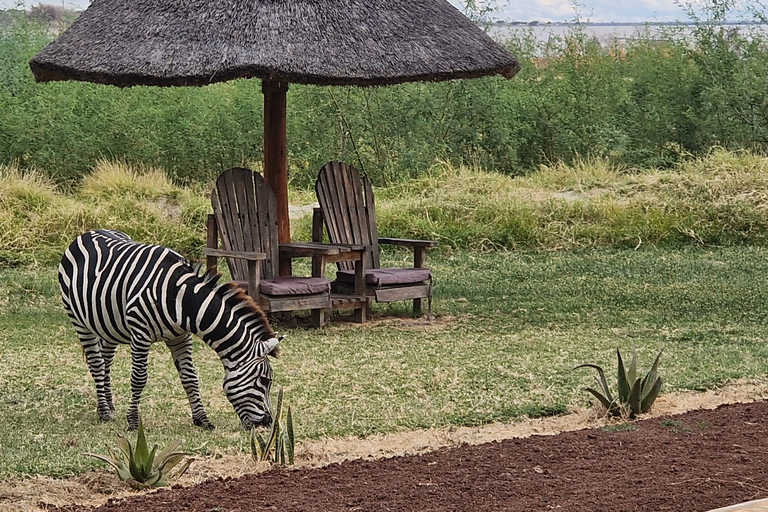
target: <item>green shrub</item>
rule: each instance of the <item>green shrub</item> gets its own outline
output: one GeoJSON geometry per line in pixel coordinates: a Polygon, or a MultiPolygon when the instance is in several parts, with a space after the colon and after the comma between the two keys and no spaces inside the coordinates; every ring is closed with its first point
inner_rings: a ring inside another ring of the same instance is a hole
{"type": "Polygon", "coordinates": [[[89,453],[84,454],[104,461],[114,467],[119,478],[134,487],[140,489],[155,487],[168,486],[169,473],[179,464],[183,462],[174,475],[178,478],[183,475],[195,459],[189,458],[185,459],[188,454],[176,451],[181,444],[181,440],[175,441],[158,452],[155,444],[150,451],[147,443],[141,419],[140,418],[137,433],[137,438],[135,447],[123,436],[117,433],[119,450],[116,452],[107,446],[108,456],[89,453]]]}
{"type": "MultiPolygon", "coordinates": [[[[581,158],[603,158],[616,164],[641,168],[669,168],[690,157],[701,157],[714,146],[760,153],[768,150],[768,104],[764,78],[768,72],[767,35],[744,24],[737,33],[727,23],[734,11],[734,2],[707,0],[701,10],[688,9],[689,27],[667,27],[661,37],[642,29],[625,41],[606,45],[592,38],[581,24],[562,36],[539,42],[531,32],[519,31],[505,45],[522,60],[522,70],[512,81],[497,77],[436,83],[411,83],[379,88],[324,87],[292,85],[288,93],[289,170],[293,186],[310,188],[320,167],[330,159],[347,159],[369,174],[375,185],[386,186],[426,175],[436,161],[477,166],[514,176],[525,175],[553,162],[576,163],[581,158]]],[[[20,168],[39,168],[58,182],[72,188],[100,158],[116,159],[138,166],[164,168],[176,183],[206,182],[228,167],[262,161],[263,102],[258,80],[236,80],[200,88],[118,88],[79,82],[35,84],[27,62],[51,38],[51,29],[18,13],[10,28],[0,31],[0,63],[5,73],[0,78],[0,163],[18,162],[20,168]]],[[[747,2],[757,21],[766,18],[758,2],[747,2]]]]}
{"type": "Polygon", "coordinates": [[[615,398],[609,387],[602,367],[589,363],[578,365],[573,369],[584,368],[594,368],[598,373],[596,380],[599,390],[591,388],[584,389],[597,398],[607,412],[614,416],[627,416],[632,419],[638,414],[648,412],[659,394],[663,380],[657,374],[658,365],[661,355],[661,351],[657,356],[650,371],[643,378],[637,376],[637,357],[634,345],[632,351],[632,361],[627,369],[624,364],[619,349],[617,349],[618,367],[617,375],[618,389],[615,398]]]}

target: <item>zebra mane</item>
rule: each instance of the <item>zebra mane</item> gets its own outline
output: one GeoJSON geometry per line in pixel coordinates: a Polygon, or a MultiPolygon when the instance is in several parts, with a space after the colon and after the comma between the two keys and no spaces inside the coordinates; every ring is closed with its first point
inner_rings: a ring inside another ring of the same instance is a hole
{"type": "Polygon", "coordinates": [[[206,284],[215,287],[215,293],[221,297],[227,303],[233,305],[240,305],[240,309],[245,314],[251,316],[256,323],[264,325],[270,337],[274,337],[276,333],[273,330],[265,313],[253,298],[247,294],[245,290],[234,282],[227,282],[219,285],[218,282],[221,277],[221,273],[213,275],[208,272],[204,278],[206,284]]]}
{"type": "MultiPolygon", "coordinates": [[[[241,315],[250,317],[247,322],[257,324],[263,327],[267,334],[268,338],[276,337],[282,339],[272,328],[265,313],[254,299],[247,294],[246,290],[234,282],[219,283],[222,277],[221,273],[209,270],[201,274],[201,265],[192,266],[188,265],[189,269],[196,279],[202,281],[202,287],[220,298],[223,302],[231,307],[238,306],[241,315]]],[[[271,355],[276,356],[276,352],[271,355]]]]}

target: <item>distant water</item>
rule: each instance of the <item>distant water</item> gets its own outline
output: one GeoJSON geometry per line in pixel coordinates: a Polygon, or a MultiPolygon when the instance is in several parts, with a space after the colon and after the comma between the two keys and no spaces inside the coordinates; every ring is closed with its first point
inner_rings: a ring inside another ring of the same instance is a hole
{"type": "MultiPolygon", "coordinates": [[[[690,34],[695,27],[689,24],[640,25],[636,24],[626,25],[587,25],[581,26],[588,34],[595,38],[602,44],[607,44],[617,40],[621,41],[641,37],[645,39],[655,39],[662,40],[674,37],[684,37],[690,34]]],[[[492,25],[489,30],[491,37],[500,42],[504,42],[514,37],[515,33],[526,34],[532,34],[539,42],[545,42],[554,37],[562,37],[576,28],[568,25],[538,25],[534,26],[522,25],[492,25]]],[[[723,27],[747,34],[757,31],[763,35],[768,34],[768,26],[752,24],[728,24],[723,27]]]]}

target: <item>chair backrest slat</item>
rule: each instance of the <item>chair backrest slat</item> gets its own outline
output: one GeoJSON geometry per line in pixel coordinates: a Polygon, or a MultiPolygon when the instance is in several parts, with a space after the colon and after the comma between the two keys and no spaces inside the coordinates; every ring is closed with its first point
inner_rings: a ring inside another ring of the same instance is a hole
{"type": "Polygon", "coordinates": [[[367,225],[369,239],[371,244],[375,244],[375,251],[372,252],[371,256],[373,260],[372,263],[372,268],[380,268],[380,257],[378,241],[378,233],[375,212],[375,204],[374,195],[372,190],[372,186],[368,177],[364,175],[363,180],[363,189],[365,193],[365,208],[367,216],[368,226],[367,225]]]}
{"type": "MultiPolygon", "coordinates": [[[[366,268],[379,268],[379,250],[372,188],[367,177],[361,178],[358,171],[353,167],[343,162],[333,161],[325,165],[320,171],[315,186],[317,196],[331,243],[339,243],[363,245],[369,248],[366,254],[366,268]]],[[[339,269],[353,269],[353,262],[340,262],[339,269]]]]}
{"type": "MultiPolygon", "coordinates": [[[[217,180],[211,199],[223,246],[226,250],[253,252],[263,252],[267,254],[267,259],[261,262],[261,278],[272,278],[278,275],[278,257],[276,199],[274,193],[259,174],[245,168],[233,168],[221,174],[217,180]]],[[[233,279],[244,281],[248,280],[247,261],[239,259],[229,258],[227,260],[233,279]]]]}

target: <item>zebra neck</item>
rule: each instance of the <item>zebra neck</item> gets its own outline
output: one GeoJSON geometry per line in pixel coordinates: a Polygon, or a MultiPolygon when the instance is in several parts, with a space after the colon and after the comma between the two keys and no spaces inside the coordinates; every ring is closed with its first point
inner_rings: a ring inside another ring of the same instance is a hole
{"type": "Polygon", "coordinates": [[[273,334],[263,313],[241,289],[228,284],[217,286],[195,274],[195,279],[187,278],[180,288],[178,317],[184,320],[184,328],[199,337],[217,353],[226,368],[233,368],[253,361],[261,356],[258,352],[259,345],[256,341],[269,339],[273,334]]]}

